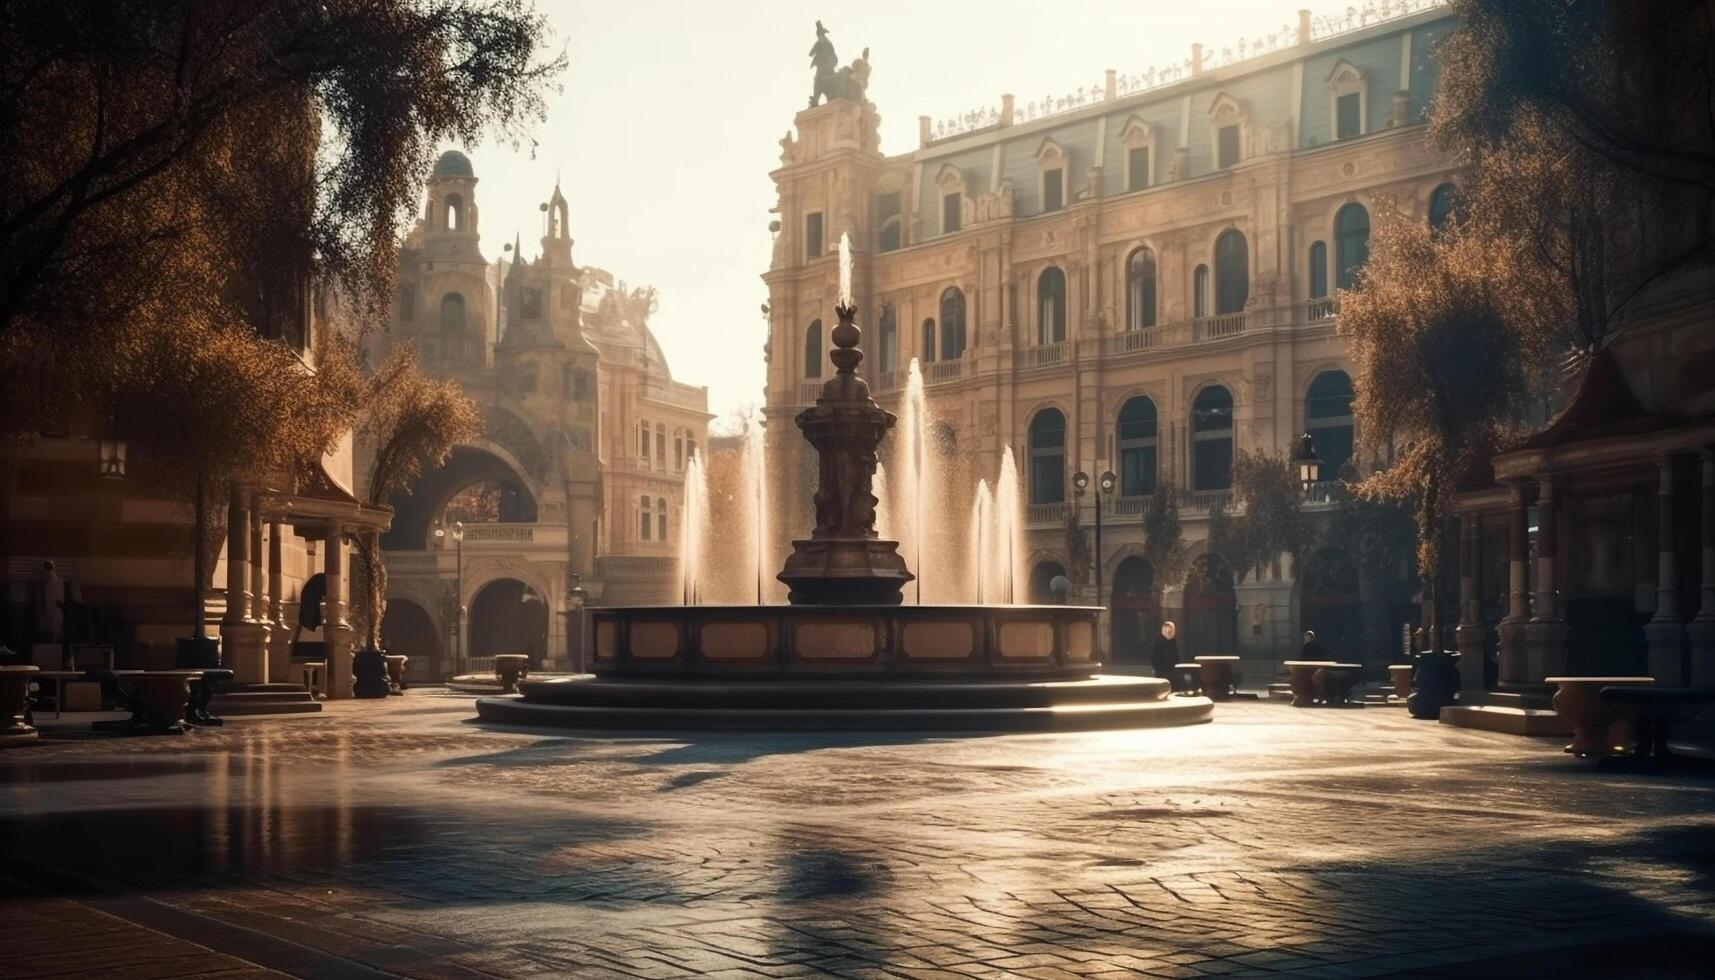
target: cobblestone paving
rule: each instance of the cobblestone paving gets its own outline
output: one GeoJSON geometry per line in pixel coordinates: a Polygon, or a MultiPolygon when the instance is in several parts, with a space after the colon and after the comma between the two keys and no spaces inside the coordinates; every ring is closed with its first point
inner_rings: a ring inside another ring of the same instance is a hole
{"type": "MultiPolygon", "coordinates": [[[[1307,712],[1272,703],[1219,705],[1213,725],[1157,731],[980,738],[820,736],[580,737],[475,726],[469,700],[427,691],[382,703],[336,703],[320,717],[246,720],[176,739],[62,739],[0,755],[0,875],[41,893],[0,900],[0,930],[30,902],[75,902],[211,949],[207,972],[249,964],[301,975],[757,977],[1518,976],[1709,976],[1715,965],[1715,778],[1603,772],[1562,755],[1558,743],[1447,729],[1386,708],[1307,712]]],[[[0,977],[60,973],[48,956],[0,959],[0,977]]]]}

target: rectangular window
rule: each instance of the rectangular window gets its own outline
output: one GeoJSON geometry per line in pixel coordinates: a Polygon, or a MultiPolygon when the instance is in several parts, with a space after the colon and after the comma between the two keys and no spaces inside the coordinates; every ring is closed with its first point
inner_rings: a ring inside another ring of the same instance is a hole
{"type": "Polygon", "coordinates": [[[1219,128],[1217,135],[1217,169],[1227,169],[1237,165],[1240,159],[1240,127],[1236,125],[1230,125],[1219,128]]]}
{"type": "Polygon", "coordinates": [[[1154,493],[1156,480],[1156,448],[1152,446],[1139,448],[1125,449],[1121,451],[1120,491],[1122,496],[1133,497],[1150,495],[1154,493]]]}
{"type": "Polygon", "coordinates": [[[962,194],[955,192],[944,195],[942,213],[942,230],[944,234],[950,234],[959,231],[961,226],[962,194]]]}
{"type": "Polygon", "coordinates": [[[542,315],[542,291],[538,288],[524,288],[521,293],[521,315],[524,320],[539,320],[542,315]]]}
{"type": "Polygon", "coordinates": [[[1064,457],[1056,453],[1049,455],[1038,455],[1031,459],[1031,503],[1048,504],[1063,503],[1065,498],[1064,473],[1064,457]]]}
{"type": "Polygon", "coordinates": [[[1063,183],[1064,171],[1061,167],[1051,170],[1045,171],[1043,175],[1043,194],[1044,202],[1043,207],[1045,211],[1052,211],[1061,209],[1064,205],[1064,190],[1063,183]]]}
{"type": "Polygon", "coordinates": [[[817,258],[823,254],[823,216],[821,212],[814,212],[805,216],[805,253],[808,258],[817,258]]]}
{"type": "Polygon", "coordinates": [[[1136,191],[1148,187],[1150,183],[1149,162],[1149,147],[1141,146],[1128,149],[1127,191],[1136,191]]]}
{"type": "Polygon", "coordinates": [[[639,424],[639,439],[638,450],[640,456],[646,463],[649,457],[651,444],[649,424],[645,421],[639,424]]]}
{"type": "Polygon", "coordinates": [[[1232,485],[1233,443],[1231,437],[1197,440],[1194,445],[1193,472],[1193,489],[1199,491],[1229,489],[1232,485]]]}
{"type": "Polygon", "coordinates": [[[1360,115],[1360,94],[1355,92],[1339,96],[1336,101],[1336,138],[1344,140],[1361,134],[1360,115]]]}
{"type": "Polygon", "coordinates": [[[664,431],[658,430],[656,434],[656,457],[655,461],[657,469],[665,469],[666,461],[666,437],[664,431]]]}

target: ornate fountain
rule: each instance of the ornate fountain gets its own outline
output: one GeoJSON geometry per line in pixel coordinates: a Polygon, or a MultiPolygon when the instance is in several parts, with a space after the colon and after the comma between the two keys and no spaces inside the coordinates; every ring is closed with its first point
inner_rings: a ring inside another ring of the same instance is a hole
{"type": "Polygon", "coordinates": [[[1203,697],[1170,697],[1167,679],[1102,676],[1096,639],[1100,607],[989,604],[902,605],[902,588],[914,578],[895,543],[876,532],[876,449],[896,422],[894,416],[877,405],[856,369],[863,357],[850,291],[848,245],[842,240],[842,289],[830,357],[837,371],[795,422],[820,457],[814,528],[807,539],[798,540],[778,577],[790,589],[787,605],[672,605],[592,609],[593,675],[520,683],[521,697],[481,698],[477,712],[485,721],[594,728],[803,730],[812,728],[976,731],[1146,727],[1208,722],[1212,703],[1203,697]]]}

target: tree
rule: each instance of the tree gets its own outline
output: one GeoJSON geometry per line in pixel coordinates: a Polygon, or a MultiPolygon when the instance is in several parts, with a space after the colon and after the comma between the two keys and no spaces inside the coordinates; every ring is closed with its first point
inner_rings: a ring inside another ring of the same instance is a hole
{"type": "Polygon", "coordinates": [[[1260,578],[1265,568],[1284,554],[1296,557],[1303,552],[1310,536],[1310,523],[1302,508],[1304,497],[1295,465],[1282,453],[1240,450],[1233,462],[1234,501],[1244,507],[1242,514],[1230,519],[1230,528],[1225,531],[1224,550],[1211,547],[1226,558],[1240,581],[1253,572],[1260,578]]]}
{"type": "MultiPolygon", "coordinates": [[[[401,223],[414,211],[418,181],[438,143],[452,136],[469,141],[486,129],[510,130],[543,114],[541,87],[564,63],[539,58],[544,22],[519,0],[327,0],[309,4],[283,0],[21,0],[0,7],[0,151],[9,179],[0,221],[0,337],[25,326],[77,333],[152,312],[151,300],[170,295],[155,279],[186,261],[201,229],[175,206],[183,201],[244,200],[243,185],[264,176],[226,163],[225,154],[288,136],[310,168],[263,188],[297,218],[292,236],[312,260],[308,270],[337,285],[372,315],[388,302],[401,223]]],[[[213,208],[196,216],[216,224],[215,236],[244,235],[245,208],[225,220],[213,208]]],[[[265,251],[227,247],[214,254],[245,262],[281,260],[265,251]]]]}
{"type": "Polygon", "coordinates": [[[1642,4],[1624,0],[1456,0],[1462,26],[1441,44],[1439,89],[1431,113],[1431,136],[1442,148],[1468,164],[1461,218],[1470,236],[1521,252],[1510,270],[1512,292],[1547,294],[1534,307],[1554,317],[1544,325],[1566,349],[1583,356],[1603,342],[1634,298],[1661,279],[1715,254],[1711,206],[1715,201],[1715,17],[1708,0],[1668,0],[1642,4]]]}
{"type": "Polygon", "coordinates": [[[1552,293],[1509,293],[1521,251],[1492,251],[1485,236],[1470,234],[1462,223],[1434,233],[1388,207],[1383,209],[1364,278],[1357,290],[1344,293],[1338,326],[1355,364],[1353,415],[1365,438],[1404,446],[1389,466],[1361,480],[1356,491],[1372,499],[1413,500],[1417,506],[1417,564],[1423,590],[1424,621],[1439,643],[1437,582],[1441,580],[1441,532],[1458,478],[1504,443],[1530,394],[1546,382],[1540,373],[1554,340],[1544,327],[1555,320],[1540,304],[1552,305],[1552,293]]]}
{"type": "Polygon", "coordinates": [[[1073,588],[1083,588],[1091,580],[1092,552],[1088,530],[1081,524],[1081,506],[1071,506],[1065,510],[1064,533],[1067,552],[1066,575],[1073,588]]]}
{"type": "Polygon", "coordinates": [[[1180,582],[1185,573],[1189,550],[1184,538],[1177,504],[1181,492],[1171,481],[1161,480],[1143,515],[1143,556],[1153,571],[1152,587],[1157,604],[1162,589],[1169,583],[1180,582]]]}
{"type": "MultiPolygon", "coordinates": [[[[371,506],[385,506],[395,494],[405,492],[426,466],[441,466],[457,444],[469,440],[480,431],[480,416],[475,404],[455,382],[431,377],[422,370],[413,350],[407,347],[396,350],[366,384],[358,436],[373,448],[364,497],[371,506]]],[[[357,615],[367,649],[380,650],[380,632],[386,606],[387,574],[381,551],[379,532],[371,531],[359,538],[355,550],[362,599],[357,615]]]]}

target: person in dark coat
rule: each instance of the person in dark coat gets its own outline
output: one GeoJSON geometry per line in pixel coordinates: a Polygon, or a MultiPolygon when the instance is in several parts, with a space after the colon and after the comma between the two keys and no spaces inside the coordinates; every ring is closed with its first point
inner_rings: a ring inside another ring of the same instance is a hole
{"type": "Polygon", "coordinates": [[[1180,660],[1176,637],[1176,628],[1174,622],[1166,621],[1161,626],[1160,634],[1155,640],[1151,656],[1152,669],[1157,677],[1170,678],[1174,667],[1180,660]]]}
{"type": "Polygon", "coordinates": [[[1297,659],[1305,661],[1321,661],[1329,659],[1324,646],[1316,637],[1314,631],[1306,630],[1303,635],[1304,639],[1297,659]]]}

